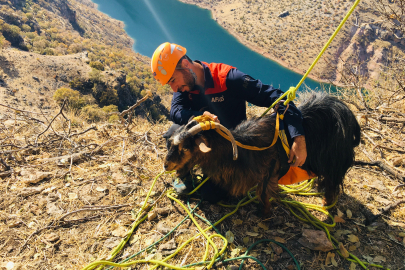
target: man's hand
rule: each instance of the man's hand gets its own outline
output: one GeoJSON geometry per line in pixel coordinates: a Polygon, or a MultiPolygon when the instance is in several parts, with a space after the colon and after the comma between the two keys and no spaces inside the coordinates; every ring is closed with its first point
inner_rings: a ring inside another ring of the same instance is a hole
{"type": "Polygon", "coordinates": [[[208,116],[214,120],[214,122],[220,123],[220,122],[217,116],[207,111],[204,111],[203,115],[206,116],[208,116]]]}
{"type": "Polygon", "coordinates": [[[307,155],[305,136],[301,135],[300,136],[294,137],[294,141],[290,150],[290,156],[288,162],[291,166],[295,166],[295,167],[303,165],[306,159],[307,155]],[[294,159],[295,157],[295,161],[293,164],[294,159]]]}

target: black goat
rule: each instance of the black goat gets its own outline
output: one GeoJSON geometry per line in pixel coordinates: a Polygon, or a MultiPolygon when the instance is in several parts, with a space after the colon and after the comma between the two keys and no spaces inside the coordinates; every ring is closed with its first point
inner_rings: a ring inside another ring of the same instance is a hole
{"type": "MultiPolygon", "coordinates": [[[[281,158],[280,148],[275,146],[263,151],[253,151],[238,147],[239,156],[237,160],[232,159],[233,151],[232,144],[214,130],[202,131],[197,122],[193,120],[176,130],[167,143],[168,153],[165,159],[165,170],[176,170],[179,177],[186,175],[196,164],[200,165],[204,174],[209,176],[232,195],[237,196],[245,194],[253,186],[258,185],[257,194],[265,207],[265,211],[269,209],[269,198],[276,195],[281,166],[288,166],[285,159],[281,158]]],[[[354,161],[354,148],[360,143],[360,127],[354,115],[346,105],[336,98],[323,93],[311,93],[305,98],[298,108],[302,111],[307,150],[307,158],[302,168],[318,175],[318,189],[325,191],[326,204],[331,204],[339,193],[347,170],[351,167],[354,161]]],[[[243,122],[234,129],[230,131],[235,140],[245,145],[264,147],[271,145],[275,131],[275,117],[268,115],[261,118],[252,118],[243,122]]]]}

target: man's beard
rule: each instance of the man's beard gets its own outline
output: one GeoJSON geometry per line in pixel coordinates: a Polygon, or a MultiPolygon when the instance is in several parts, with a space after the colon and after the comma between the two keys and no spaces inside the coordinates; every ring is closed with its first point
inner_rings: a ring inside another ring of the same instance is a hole
{"type": "Polygon", "coordinates": [[[184,92],[183,91],[186,86],[190,89],[187,91],[192,91],[195,85],[195,79],[192,75],[190,71],[186,70],[180,70],[181,74],[182,72],[184,83],[186,85],[182,85],[179,89],[180,92],[184,92]]]}

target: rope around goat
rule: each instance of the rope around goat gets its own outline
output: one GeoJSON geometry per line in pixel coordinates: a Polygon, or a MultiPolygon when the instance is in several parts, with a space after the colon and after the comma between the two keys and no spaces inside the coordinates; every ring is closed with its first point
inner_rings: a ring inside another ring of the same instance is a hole
{"type": "MultiPolygon", "coordinates": [[[[266,242],[274,242],[287,251],[293,259],[297,269],[300,269],[299,264],[289,250],[281,244],[271,239],[263,239],[251,245],[243,256],[223,260],[222,258],[228,243],[227,239],[218,233],[209,236],[205,233],[212,229],[224,220],[235,213],[239,208],[252,202],[256,202],[257,196],[254,196],[254,187],[249,191],[247,196],[240,201],[237,205],[232,205],[218,204],[222,206],[235,209],[213,224],[203,218],[203,221],[211,225],[203,230],[192,216],[194,210],[199,206],[199,202],[193,209],[187,207],[173,196],[173,189],[166,192],[167,197],[175,201],[186,211],[187,215],[177,226],[162,238],[137,253],[118,263],[111,262],[112,259],[119,253],[130,238],[133,232],[137,226],[146,219],[148,211],[153,210],[147,204],[148,199],[158,178],[164,173],[172,173],[170,172],[161,172],[154,180],[142,207],[138,212],[137,217],[132,227],[128,232],[126,237],[122,241],[112,252],[111,257],[107,260],[102,260],[91,263],[81,270],[88,270],[93,269],[98,266],[100,270],[104,264],[113,267],[127,267],[137,264],[155,264],[149,270],[155,269],[160,266],[178,270],[194,270],[197,268],[189,268],[198,265],[206,265],[208,270],[216,263],[220,262],[224,263],[235,260],[242,260],[240,268],[241,270],[245,259],[251,259],[255,261],[264,269],[266,269],[264,265],[255,258],[247,255],[250,250],[259,243],[266,242]],[[189,217],[197,227],[200,232],[189,239],[176,249],[174,253],[162,260],[141,260],[128,261],[131,259],[160,242],[172,233],[189,217]],[[203,235],[207,241],[206,249],[202,261],[181,267],[166,262],[177,255],[183,248],[200,235],[203,235]],[[216,237],[223,239],[223,248],[219,251],[217,245],[211,240],[216,237]],[[210,246],[214,249],[215,253],[211,260],[207,260],[209,253],[210,246]]],[[[336,226],[333,217],[326,211],[334,205],[326,207],[311,204],[307,204],[289,200],[281,199],[280,202],[288,208],[294,216],[300,220],[311,224],[320,229],[323,229],[339,255],[343,257],[336,245],[338,241],[330,235],[328,228],[336,226]],[[322,212],[332,218],[333,224],[328,224],[321,221],[312,215],[306,208],[322,212]],[[295,212],[298,211],[300,215],[295,212]]],[[[322,195],[322,193],[309,193],[313,186],[313,180],[304,182],[298,185],[279,186],[282,191],[281,194],[316,195],[322,195]]],[[[349,261],[357,263],[365,269],[369,269],[365,265],[381,268],[385,267],[360,261],[357,257],[349,253],[350,258],[344,258],[349,261]]],[[[203,183],[204,183],[210,178],[205,178],[190,194],[195,193],[203,183]]]]}

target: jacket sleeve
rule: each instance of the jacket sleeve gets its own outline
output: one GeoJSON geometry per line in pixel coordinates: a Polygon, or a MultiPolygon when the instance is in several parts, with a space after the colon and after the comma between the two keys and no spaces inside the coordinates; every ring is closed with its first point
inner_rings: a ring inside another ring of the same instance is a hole
{"type": "Polygon", "coordinates": [[[188,93],[175,92],[173,95],[171,104],[170,115],[171,120],[175,123],[181,125],[187,124],[189,119],[193,116],[198,116],[203,114],[203,112],[192,110],[191,109],[191,103],[188,97],[188,93]]]}
{"type": "MultiPolygon", "coordinates": [[[[227,88],[246,101],[257,106],[268,107],[272,105],[284,92],[279,89],[276,89],[269,85],[263,84],[260,80],[252,78],[252,77],[236,69],[231,69],[227,76],[227,80],[226,82],[227,88]]],[[[293,102],[289,102],[289,107],[285,114],[284,123],[289,132],[291,138],[301,135],[306,135],[302,126],[302,115],[293,102]]],[[[284,113],[286,106],[280,104],[278,111],[280,114],[284,113]]]]}

